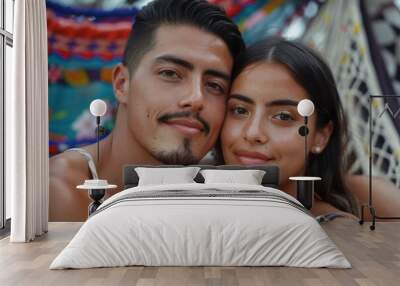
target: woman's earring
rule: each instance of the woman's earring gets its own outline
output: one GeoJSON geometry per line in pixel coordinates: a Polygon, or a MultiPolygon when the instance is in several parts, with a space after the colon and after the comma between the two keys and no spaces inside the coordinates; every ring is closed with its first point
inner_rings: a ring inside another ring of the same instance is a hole
{"type": "Polygon", "coordinates": [[[313,149],[314,153],[321,153],[321,151],[322,151],[320,146],[315,146],[313,149]]]}

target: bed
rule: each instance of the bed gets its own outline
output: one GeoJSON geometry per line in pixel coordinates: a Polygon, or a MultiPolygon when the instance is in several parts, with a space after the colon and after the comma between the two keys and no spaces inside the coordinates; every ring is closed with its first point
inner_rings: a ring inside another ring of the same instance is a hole
{"type": "MultiPolygon", "coordinates": [[[[136,265],[153,266],[276,266],[350,268],[350,264],[343,254],[330,239],[317,222],[297,200],[277,189],[279,178],[279,169],[274,166],[196,166],[203,174],[197,172],[193,182],[143,185],[139,184],[138,172],[142,169],[149,170],[138,165],[131,165],[124,168],[124,190],[106,200],[84,224],[72,240],[50,265],[50,269],[112,267],[136,265]],[[261,184],[239,184],[236,180],[241,176],[235,175],[232,183],[223,183],[204,180],[205,174],[211,170],[237,170],[243,173],[257,169],[265,172],[260,180],[261,184]]],[[[159,166],[154,170],[180,170],[182,166],[159,166]]]]}

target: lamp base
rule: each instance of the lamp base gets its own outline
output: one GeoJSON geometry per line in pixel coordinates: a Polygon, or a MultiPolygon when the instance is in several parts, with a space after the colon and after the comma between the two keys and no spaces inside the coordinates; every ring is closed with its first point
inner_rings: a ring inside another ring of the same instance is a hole
{"type": "Polygon", "coordinates": [[[289,179],[293,181],[296,181],[297,185],[297,200],[301,202],[305,208],[309,210],[311,209],[313,205],[314,193],[314,182],[322,179],[319,177],[303,176],[299,176],[297,177],[290,177],[289,179]]]}

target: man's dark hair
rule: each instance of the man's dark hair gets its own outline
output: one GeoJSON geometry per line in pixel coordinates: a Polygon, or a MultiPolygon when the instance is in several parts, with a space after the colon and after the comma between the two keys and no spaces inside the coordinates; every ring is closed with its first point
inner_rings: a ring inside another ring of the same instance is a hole
{"type": "Polygon", "coordinates": [[[245,46],[238,28],[221,8],[204,0],[155,0],[147,5],[137,14],[125,48],[122,62],[129,70],[131,74],[135,69],[143,55],[153,48],[155,44],[155,34],[158,28],[162,25],[179,25],[184,24],[199,28],[204,31],[214,34],[224,41],[230,51],[233,59],[243,50],[245,46]]]}

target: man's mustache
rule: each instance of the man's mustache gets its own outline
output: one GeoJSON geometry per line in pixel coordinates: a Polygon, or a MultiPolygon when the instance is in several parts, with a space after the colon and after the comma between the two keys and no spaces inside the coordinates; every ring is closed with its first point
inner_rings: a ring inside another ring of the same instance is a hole
{"type": "Polygon", "coordinates": [[[178,112],[165,114],[159,117],[158,118],[157,120],[164,123],[172,119],[179,118],[194,118],[200,122],[203,126],[203,130],[207,135],[210,131],[210,129],[209,125],[199,114],[188,111],[181,111],[183,112],[178,112]]]}

